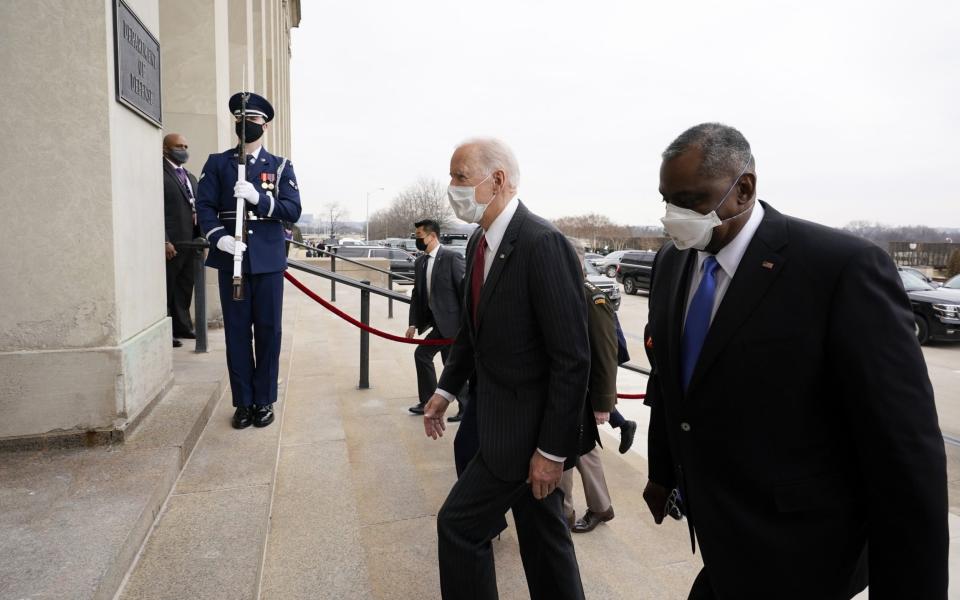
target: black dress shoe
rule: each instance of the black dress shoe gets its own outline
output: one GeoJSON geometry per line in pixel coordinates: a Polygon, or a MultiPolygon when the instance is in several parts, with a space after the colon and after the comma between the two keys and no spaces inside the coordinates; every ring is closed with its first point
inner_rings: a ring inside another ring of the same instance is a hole
{"type": "Polygon", "coordinates": [[[423,415],[425,411],[425,403],[418,403],[417,405],[413,406],[408,409],[410,413],[417,415],[423,415]]]}
{"type": "Polygon", "coordinates": [[[619,448],[619,452],[624,455],[630,448],[632,446],[637,428],[637,422],[627,420],[621,427],[621,438],[619,448]]]}
{"type": "Polygon", "coordinates": [[[462,420],[463,416],[463,409],[461,408],[457,413],[457,414],[448,418],[447,421],[452,423],[459,422],[462,420]]]}
{"type": "Polygon", "coordinates": [[[253,422],[253,412],[251,407],[247,406],[241,406],[236,408],[232,421],[232,424],[235,429],[243,429],[249,427],[253,422]]]}
{"type": "Polygon", "coordinates": [[[183,345],[181,341],[175,338],[173,338],[172,343],[172,347],[177,348],[182,347],[182,345],[183,345]]]}
{"type": "Polygon", "coordinates": [[[174,337],[185,339],[196,339],[196,333],[193,331],[186,331],[188,332],[181,333],[177,333],[174,337]]]}
{"type": "Polygon", "coordinates": [[[262,406],[254,406],[253,411],[253,425],[256,427],[265,427],[271,424],[274,420],[274,413],[272,409],[272,404],[268,405],[262,406]]]}
{"type": "Polygon", "coordinates": [[[570,530],[574,533],[584,533],[589,532],[596,528],[600,523],[609,521],[614,518],[614,512],[612,506],[605,511],[600,513],[593,512],[588,509],[583,518],[576,521],[570,530]]]}

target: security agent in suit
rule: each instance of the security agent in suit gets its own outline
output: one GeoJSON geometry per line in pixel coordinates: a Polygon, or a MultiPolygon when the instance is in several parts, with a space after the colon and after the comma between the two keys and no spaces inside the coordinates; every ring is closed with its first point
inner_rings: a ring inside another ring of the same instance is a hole
{"type": "Polygon", "coordinates": [[[756,168],[750,146],[738,130],[719,124],[702,124],[685,132],[664,151],[659,187],[668,208],[663,224],[673,241],[661,249],[654,266],[647,343],[653,369],[646,394],[652,410],[649,433],[649,480],[644,495],[657,523],[661,522],[667,491],[678,487],[686,510],[691,538],[699,543],[704,565],[689,596],[698,599],[849,599],[869,583],[870,598],[946,598],[948,537],[945,456],[930,383],[914,332],[911,308],[891,259],[878,246],[839,231],[783,215],[756,198],[756,168]]]}
{"type": "MultiPolygon", "coordinates": [[[[455,252],[448,251],[439,243],[440,225],[436,220],[426,219],[416,223],[416,246],[422,253],[415,262],[415,279],[410,305],[407,338],[413,338],[415,334],[430,330],[425,339],[455,338],[460,326],[461,301],[463,293],[464,257],[455,252]]],[[[427,402],[437,388],[437,381],[434,362],[435,355],[440,351],[442,361],[446,363],[451,346],[421,345],[416,349],[414,355],[417,374],[419,399],[417,404],[409,409],[410,413],[422,415],[427,402]]],[[[456,416],[450,417],[448,421],[455,422],[461,420],[466,399],[464,394],[459,394],[460,408],[456,416]]]]}
{"type": "MultiPolygon", "coordinates": [[[[206,264],[217,269],[227,348],[227,361],[235,412],[232,425],[239,429],[254,425],[262,428],[274,420],[272,405],[277,398],[283,291],[283,272],[286,268],[284,221],[297,222],[301,213],[300,196],[292,164],[287,159],[270,154],[262,146],[262,137],[275,113],[267,99],[251,93],[247,102],[245,153],[247,162],[246,181],[238,181],[238,148],[208,157],[199,182],[197,207],[200,226],[212,246],[206,264]],[[233,254],[238,243],[243,249],[243,301],[232,300],[233,254]],[[237,194],[246,199],[246,242],[234,239],[237,194]]],[[[235,118],[238,135],[240,131],[241,93],[230,98],[229,107],[235,118]]]]}
{"type": "Polygon", "coordinates": [[[195,176],[183,167],[189,158],[187,139],[178,133],[170,133],[163,138],[164,206],[166,274],[166,282],[168,315],[172,318],[173,346],[179,348],[182,344],[177,338],[195,339],[195,335],[189,310],[194,286],[194,267],[189,251],[178,252],[174,246],[176,242],[189,241],[199,235],[195,205],[195,196],[198,185],[195,176]]]}
{"type": "Polygon", "coordinates": [[[507,510],[513,510],[530,596],[534,599],[582,599],[583,591],[573,544],[562,514],[562,492],[557,491],[565,459],[575,457],[590,360],[581,267],[565,237],[548,222],[530,212],[515,196],[519,170],[511,149],[498,140],[482,139],[463,143],[453,154],[448,196],[458,218],[481,225],[469,241],[462,324],[437,388],[424,413],[426,435],[435,439],[444,432],[443,415],[455,392],[474,377],[471,405],[475,405],[480,448],[450,492],[437,517],[441,591],[444,599],[498,597],[490,540],[507,510]]]}

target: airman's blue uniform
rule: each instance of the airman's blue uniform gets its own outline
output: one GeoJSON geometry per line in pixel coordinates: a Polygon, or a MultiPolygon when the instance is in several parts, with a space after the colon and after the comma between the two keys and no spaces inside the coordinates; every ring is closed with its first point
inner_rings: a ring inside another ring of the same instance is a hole
{"type": "Polygon", "coordinates": [[[220,295],[224,318],[227,360],[234,407],[262,407],[271,405],[277,398],[283,291],[283,273],[286,268],[285,241],[283,221],[296,222],[301,214],[300,196],[293,166],[288,160],[271,154],[261,147],[256,157],[247,156],[246,179],[259,191],[259,202],[255,205],[246,202],[245,242],[247,247],[242,260],[243,284],[243,301],[232,300],[233,255],[217,249],[217,241],[224,236],[235,234],[236,199],[234,189],[238,176],[238,152],[236,148],[208,157],[199,181],[196,203],[199,225],[211,245],[206,265],[218,269],[220,295]]]}

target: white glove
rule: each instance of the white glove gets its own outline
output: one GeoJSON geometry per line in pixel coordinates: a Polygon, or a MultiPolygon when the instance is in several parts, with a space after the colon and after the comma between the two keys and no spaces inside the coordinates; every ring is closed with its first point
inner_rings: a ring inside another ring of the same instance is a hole
{"type": "Polygon", "coordinates": [[[250,182],[243,180],[244,181],[239,181],[235,184],[234,193],[234,197],[242,197],[247,202],[253,205],[257,205],[260,199],[259,193],[254,186],[250,182]]]}
{"type": "Polygon", "coordinates": [[[244,253],[248,247],[245,243],[236,241],[235,237],[228,235],[226,235],[218,239],[217,244],[217,248],[226,253],[231,255],[235,255],[237,250],[244,253]]]}

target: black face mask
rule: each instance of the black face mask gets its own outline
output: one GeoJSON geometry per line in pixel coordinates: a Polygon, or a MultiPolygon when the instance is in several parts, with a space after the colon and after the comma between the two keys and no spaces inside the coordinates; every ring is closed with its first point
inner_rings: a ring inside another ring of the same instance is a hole
{"type": "MultiPolygon", "coordinates": [[[[245,138],[244,143],[251,143],[256,141],[262,137],[263,133],[263,125],[249,121],[247,121],[246,124],[245,138]]],[[[235,130],[238,137],[240,137],[243,131],[243,122],[237,122],[235,126],[235,130]]]]}
{"type": "Polygon", "coordinates": [[[416,247],[419,251],[424,252],[427,250],[427,245],[422,238],[416,238],[415,243],[416,247]]]}
{"type": "Polygon", "coordinates": [[[189,159],[189,154],[187,150],[173,149],[168,151],[169,157],[172,161],[180,165],[185,164],[189,159]]]}

